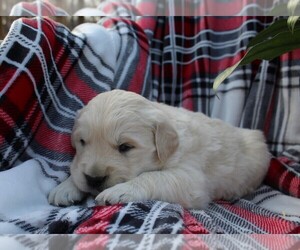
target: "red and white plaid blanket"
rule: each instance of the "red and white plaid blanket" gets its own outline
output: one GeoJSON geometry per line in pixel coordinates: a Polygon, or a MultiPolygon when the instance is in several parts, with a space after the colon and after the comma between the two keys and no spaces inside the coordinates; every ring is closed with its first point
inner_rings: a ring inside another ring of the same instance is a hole
{"type": "Polygon", "coordinates": [[[237,69],[215,93],[212,89],[212,83],[217,74],[241,58],[250,39],[273,21],[273,17],[251,17],[247,16],[233,17],[179,17],[169,16],[132,18],[131,8],[129,18],[104,17],[96,24],[83,24],[71,32],[68,28],[47,18],[22,18],[14,22],[0,49],[0,159],[1,163],[0,182],[0,233],[78,233],[82,234],[99,233],[128,234],[156,233],[165,234],[252,233],[273,234],[300,233],[300,129],[299,125],[300,85],[299,80],[300,54],[298,50],[271,61],[257,61],[252,64],[237,69]],[[92,197],[83,204],[64,208],[51,206],[47,201],[47,196],[51,189],[66,178],[69,173],[68,167],[74,154],[69,140],[76,112],[96,94],[116,88],[125,89],[139,93],[150,99],[204,113],[212,117],[218,117],[236,126],[263,130],[273,157],[264,185],[250,195],[234,201],[215,201],[205,210],[185,210],[180,205],[157,201],[138,202],[108,206],[95,206],[92,197]]]}

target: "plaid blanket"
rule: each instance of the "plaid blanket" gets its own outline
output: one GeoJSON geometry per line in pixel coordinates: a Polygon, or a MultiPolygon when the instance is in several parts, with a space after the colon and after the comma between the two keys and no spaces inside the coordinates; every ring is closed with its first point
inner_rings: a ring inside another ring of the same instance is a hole
{"type": "Polygon", "coordinates": [[[211,87],[217,74],[241,58],[250,39],[273,21],[273,17],[147,17],[131,18],[104,17],[96,24],[82,24],[72,31],[48,18],[22,18],[15,21],[0,48],[0,159],[1,163],[0,182],[0,233],[77,233],[81,234],[98,233],[120,234],[127,233],[193,234],[224,233],[268,233],[273,234],[300,233],[300,158],[300,135],[299,122],[300,86],[299,82],[300,52],[294,51],[272,61],[258,61],[237,69],[215,94],[211,87]],[[49,205],[46,198],[50,190],[70,175],[68,167],[74,154],[70,141],[70,135],[77,110],[99,93],[116,88],[130,90],[141,94],[149,99],[202,112],[212,117],[218,117],[236,126],[264,130],[273,158],[264,184],[253,193],[239,200],[214,202],[205,210],[187,210],[179,205],[158,201],[137,202],[107,206],[96,206],[91,196],[82,204],[63,208],[49,205]]]}

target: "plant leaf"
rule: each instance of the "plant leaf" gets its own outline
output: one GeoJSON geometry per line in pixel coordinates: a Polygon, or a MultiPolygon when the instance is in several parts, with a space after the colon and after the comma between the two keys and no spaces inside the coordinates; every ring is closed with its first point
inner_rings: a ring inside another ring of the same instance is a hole
{"type": "Polygon", "coordinates": [[[298,28],[294,30],[294,34],[287,30],[278,34],[272,38],[264,41],[250,48],[249,49],[247,53],[243,58],[241,61],[241,65],[244,65],[249,63],[257,59],[271,60],[287,52],[291,51],[295,49],[300,48],[300,28],[298,28]]]}
{"type": "Polygon", "coordinates": [[[232,74],[232,73],[240,64],[243,59],[239,61],[239,62],[232,66],[228,68],[218,75],[214,81],[213,88],[215,91],[227,77],[232,74]]]}
{"type": "Polygon", "coordinates": [[[299,18],[299,16],[290,16],[287,21],[287,24],[291,32],[293,33],[294,31],[295,26],[299,18]]]}
{"type": "MultiPolygon", "coordinates": [[[[277,35],[278,33],[287,31],[287,20],[285,19],[281,19],[277,20],[272,24],[270,26],[263,30],[254,37],[249,43],[247,47],[249,48],[257,44],[273,37],[277,35]]],[[[299,26],[300,28],[300,25],[299,26]]]]}
{"type": "Polygon", "coordinates": [[[223,81],[239,66],[245,65],[250,63],[257,59],[266,60],[270,60],[294,49],[300,48],[300,27],[296,26],[293,34],[287,28],[283,31],[279,33],[268,39],[259,39],[260,42],[252,45],[247,51],[244,57],[237,63],[233,66],[227,69],[218,76],[215,80],[213,86],[215,91],[223,81]]]}

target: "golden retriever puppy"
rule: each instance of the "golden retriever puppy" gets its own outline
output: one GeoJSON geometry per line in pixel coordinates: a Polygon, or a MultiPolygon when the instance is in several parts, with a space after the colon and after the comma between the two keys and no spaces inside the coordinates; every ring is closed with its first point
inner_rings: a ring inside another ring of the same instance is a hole
{"type": "Polygon", "coordinates": [[[270,156],[262,132],[237,128],[217,119],[211,119],[203,114],[150,101],[135,93],[119,90],[114,90],[100,94],[90,101],[79,113],[72,134],[72,144],[76,149],[76,154],[71,165],[71,174],[69,178],[52,190],[49,196],[49,203],[57,205],[70,205],[74,202],[82,200],[87,194],[94,194],[97,204],[111,204],[154,199],[180,204],[186,208],[204,209],[212,200],[223,199],[235,199],[243,196],[256,189],[263,180],[268,168],[270,156]]]}

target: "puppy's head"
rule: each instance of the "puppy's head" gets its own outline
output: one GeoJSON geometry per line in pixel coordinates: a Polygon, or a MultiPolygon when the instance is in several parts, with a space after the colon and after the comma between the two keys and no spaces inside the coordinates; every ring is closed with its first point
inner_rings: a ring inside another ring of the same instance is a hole
{"type": "Polygon", "coordinates": [[[76,150],[76,154],[71,165],[71,174],[75,184],[80,190],[96,195],[103,190],[116,184],[127,181],[135,177],[144,172],[158,170],[163,168],[168,159],[175,151],[178,145],[178,139],[177,134],[164,113],[150,102],[141,96],[133,93],[119,90],[106,92],[97,96],[89,102],[87,106],[80,110],[74,126],[72,136],[72,144],[76,150]]]}

